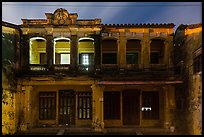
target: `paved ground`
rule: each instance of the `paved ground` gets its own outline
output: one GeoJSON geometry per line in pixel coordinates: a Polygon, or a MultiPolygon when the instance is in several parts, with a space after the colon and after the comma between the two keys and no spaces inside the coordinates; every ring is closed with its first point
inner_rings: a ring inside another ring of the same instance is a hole
{"type": "Polygon", "coordinates": [[[182,133],[175,132],[173,133],[168,130],[169,129],[155,128],[118,128],[106,128],[102,131],[98,132],[94,132],[94,130],[90,128],[78,128],[60,127],[55,127],[51,128],[45,127],[47,128],[34,128],[24,132],[17,133],[17,135],[185,135],[182,133]]]}

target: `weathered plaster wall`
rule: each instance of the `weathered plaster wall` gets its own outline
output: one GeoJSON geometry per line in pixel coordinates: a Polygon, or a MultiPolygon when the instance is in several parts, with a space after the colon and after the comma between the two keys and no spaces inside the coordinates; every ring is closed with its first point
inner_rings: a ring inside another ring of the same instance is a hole
{"type": "Polygon", "coordinates": [[[19,34],[17,29],[4,26],[2,26],[2,134],[14,134],[17,130],[17,124],[16,126],[17,121],[15,109],[17,107],[15,102],[16,98],[16,91],[17,91],[15,75],[14,71],[15,67],[15,52],[16,46],[18,43],[17,39],[18,41],[19,34]]]}
{"type": "Polygon", "coordinates": [[[179,48],[175,48],[180,51],[181,54],[175,54],[177,60],[175,60],[177,64],[180,60],[183,60],[183,65],[181,65],[181,69],[180,73],[183,77],[184,83],[182,87],[177,87],[176,90],[176,101],[177,105],[176,114],[176,129],[184,132],[190,134],[202,134],[202,109],[201,111],[202,105],[202,72],[198,74],[194,74],[193,71],[193,60],[194,56],[193,52],[200,47],[201,47],[202,39],[202,27],[201,27],[193,29],[192,27],[191,29],[187,28],[188,29],[183,30],[183,35],[177,36],[178,39],[179,37],[183,39],[183,43],[180,44],[179,48]]]}

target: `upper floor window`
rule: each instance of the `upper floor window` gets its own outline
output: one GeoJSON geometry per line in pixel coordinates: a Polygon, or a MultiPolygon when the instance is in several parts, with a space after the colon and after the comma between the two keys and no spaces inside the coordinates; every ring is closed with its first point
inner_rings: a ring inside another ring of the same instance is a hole
{"type": "Polygon", "coordinates": [[[45,61],[47,61],[46,57],[47,59],[46,53],[40,53],[40,64],[46,64],[47,62],[45,61]]]}
{"type": "Polygon", "coordinates": [[[138,64],[138,54],[140,53],[126,53],[126,64],[138,64]]]}
{"type": "Polygon", "coordinates": [[[150,63],[153,64],[164,64],[164,49],[165,45],[164,44],[164,40],[156,39],[152,39],[150,46],[150,63]]]}
{"type": "Polygon", "coordinates": [[[141,47],[140,40],[134,39],[129,39],[131,40],[127,40],[126,49],[126,64],[138,64],[140,63],[141,47]]]}
{"type": "Polygon", "coordinates": [[[68,53],[56,53],[55,56],[55,64],[70,64],[70,54],[68,53]]]}
{"type": "Polygon", "coordinates": [[[83,37],[85,38],[80,38],[79,41],[78,46],[79,60],[79,64],[86,65],[93,65],[94,63],[94,40],[93,38],[83,37]]]}
{"type": "Polygon", "coordinates": [[[159,52],[151,52],[150,55],[151,58],[150,59],[151,64],[159,64],[159,52]]]}
{"type": "Polygon", "coordinates": [[[30,39],[29,48],[29,63],[32,64],[45,64],[47,63],[46,50],[46,40],[44,38],[40,37],[34,37],[30,39]]]}
{"type": "Polygon", "coordinates": [[[94,54],[92,53],[86,54],[88,53],[82,53],[80,54],[79,55],[79,64],[85,65],[89,65],[93,64],[94,60],[94,54]]]}
{"type": "Polygon", "coordinates": [[[106,39],[102,41],[102,64],[117,64],[117,40],[113,39],[106,39]]]}
{"type": "Polygon", "coordinates": [[[201,54],[196,57],[194,59],[193,63],[193,67],[194,73],[201,72],[202,70],[202,54],[201,54]]]}
{"type": "Polygon", "coordinates": [[[68,38],[60,37],[62,38],[57,38],[53,41],[55,41],[54,44],[54,64],[70,64],[70,39],[68,38]]]}

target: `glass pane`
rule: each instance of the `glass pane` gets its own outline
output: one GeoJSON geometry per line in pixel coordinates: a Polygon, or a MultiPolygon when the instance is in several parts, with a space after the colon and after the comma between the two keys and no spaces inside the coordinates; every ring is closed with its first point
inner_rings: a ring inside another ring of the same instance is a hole
{"type": "Polygon", "coordinates": [[[86,118],[86,109],[83,109],[83,118],[86,118]]]}
{"type": "Polygon", "coordinates": [[[151,59],[151,64],[159,64],[159,53],[157,52],[152,52],[150,57],[151,59]]]}
{"type": "Polygon", "coordinates": [[[40,64],[47,64],[46,61],[47,63],[46,57],[46,53],[40,53],[40,64]]]}
{"type": "Polygon", "coordinates": [[[63,108],[60,108],[60,115],[64,114],[63,113],[63,108]]]}
{"type": "Polygon", "coordinates": [[[115,53],[103,53],[102,62],[104,64],[117,64],[117,54],[115,53]]]}
{"type": "Polygon", "coordinates": [[[66,116],[66,107],[64,107],[64,113],[66,116]]]}
{"type": "Polygon", "coordinates": [[[79,109],[79,118],[82,118],[82,109],[79,109]]]}
{"type": "Polygon", "coordinates": [[[91,99],[87,98],[87,108],[91,107],[90,106],[90,100],[91,99]]]}
{"type": "Polygon", "coordinates": [[[83,98],[83,108],[86,108],[86,98],[83,98]]]}
{"type": "Polygon", "coordinates": [[[82,106],[82,98],[79,98],[79,108],[83,107],[82,106]]]}
{"type": "Polygon", "coordinates": [[[82,57],[82,64],[85,65],[89,65],[89,55],[87,54],[83,54],[82,57]]]}
{"type": "Polygon", "coordinates": [[[70,54],[61,54],[60,63],[61,64],[70,64],[70,54]]]}
{"type": "Polygon", "coordinates": [[[51,108],[51,99],[48,99],[48,108],[51,108]]]}
{"type": "Polygon", "coordinates": [[[87,118],[90,118],[90,109],[87,109],[87,118]]]}
{"type": "Polygon", "coordinates": [[[126,64],[138,64],[138,53],[127,53],[126,58],[126,64]]]}

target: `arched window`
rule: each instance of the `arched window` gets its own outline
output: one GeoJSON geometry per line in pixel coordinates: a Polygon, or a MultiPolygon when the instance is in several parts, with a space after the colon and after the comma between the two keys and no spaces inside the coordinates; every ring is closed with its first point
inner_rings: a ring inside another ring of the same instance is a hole
{"type": "Polygon", "coordinates": [[[127,40],[126,49],[126,64],[140,64],[141,49],[141,45],[140,42],[142,41],[135,39],[129,39],[131,40],[127,40]]]}
{"type": "Polygon", "coordinates": [[[158,39],[153,39],[151,40],[150,49],[150,63],[153,64],[164,64],[164,49],[165,45],[164,44],[164,40],[158,39]]]}
{"type": "Polygon", "coordinates": [[[70,39],[68,38],[61,37],[59,38],[55,38],[54,41],[54,64],[70,64],[70,39]]]}
{"type": "Polygon", "coordinates": [[[104,39],[102,42],[102,64],[117,64],[117,39],[104,39]]]}
{"type": "Polygon", "coordinates": [[[46,40],[44,38],[40,37],[34,37],[30,39],[29,48],[29,63],[32,64],[47,64],[46,48],[46,40]]]}
{"type": "Polygon", "coordinates": [[[78,48],[79,60],[79,64],[84,65],[93,65],[94,63],[94,40],[93,38],[83,37],[85,38],[81,38],[79,39],[78,48]]]}

